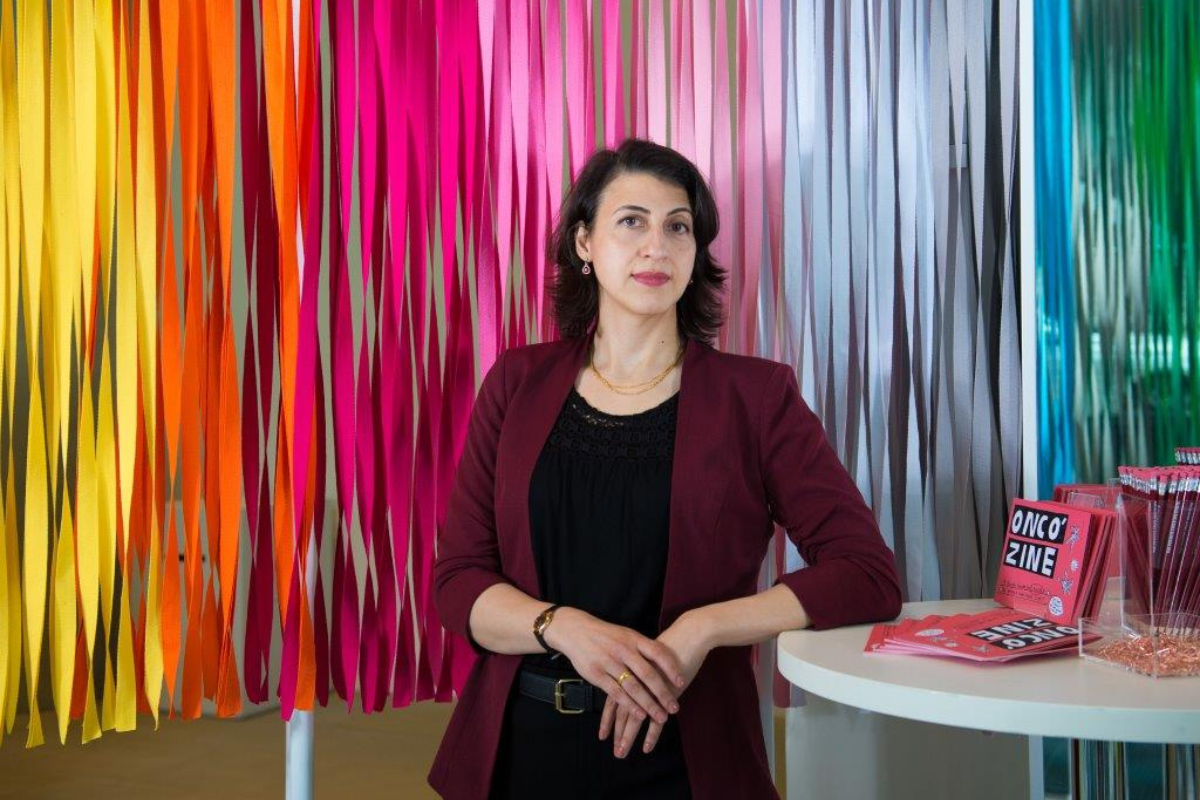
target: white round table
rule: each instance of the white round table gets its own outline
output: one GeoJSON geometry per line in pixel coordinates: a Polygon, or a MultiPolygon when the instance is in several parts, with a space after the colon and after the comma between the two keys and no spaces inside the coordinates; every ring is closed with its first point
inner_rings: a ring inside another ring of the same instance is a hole
{"type": "MultiPolygon", "coordinates": [[[[854,707],[915,720],[990,731],[1080,739],[1181,744],[1200,744],[1200,678],[1151,678],[1067,654],[1033,657],[1004,664],[967,663],[958,659],[889,654],[864,655],[863,650],[871,625],[821,631],[793,631],[778,636],[778,669],[792,683],[819,696],[854,707]]],[[[997,606],[991,599],[906,603],[901,617],[982,611],[997,606]]]]}

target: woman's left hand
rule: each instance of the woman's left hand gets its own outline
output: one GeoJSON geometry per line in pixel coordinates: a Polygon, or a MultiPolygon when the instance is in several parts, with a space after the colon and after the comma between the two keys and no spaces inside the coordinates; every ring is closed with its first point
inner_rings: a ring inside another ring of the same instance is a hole
{"type": "MultiPolygon", "coordinates": [[[[681,696],[695,677],[712,647],[707,639],[702,608],[684,613],[656,639],[670,648],[682,664],[684,683],[682,687],[671,686],[677,697],[681,696]]],[[[620,759],[627,755],[643,722],[631,715],[609,697],[605,704],[600,722],[599,737],[603,741],[613,732],[614,755],[620,759]]],[[[650,717],[643,747],[643,753],[651,753],[661,734],[663,725],[650,717]]]]}

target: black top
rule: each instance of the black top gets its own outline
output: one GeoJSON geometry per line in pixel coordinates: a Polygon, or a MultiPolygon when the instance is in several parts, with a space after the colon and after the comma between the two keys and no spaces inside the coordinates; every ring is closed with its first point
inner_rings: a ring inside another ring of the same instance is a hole
{"type": "MultiPolygon", "coordinates": [[[[582,609],[603,620],[635,629],[651,638],[657,636],[668,549],[670,489],[678,393],[655,407],[633,415],[611,415],[592,408],[573,387],[532,472],[529,497],[532,546],[542,595],[546,601],[582,609]]],[[[525,657],[525,664],[545,670],[571,670],[564,658],[535,653],[525,657]]]]}

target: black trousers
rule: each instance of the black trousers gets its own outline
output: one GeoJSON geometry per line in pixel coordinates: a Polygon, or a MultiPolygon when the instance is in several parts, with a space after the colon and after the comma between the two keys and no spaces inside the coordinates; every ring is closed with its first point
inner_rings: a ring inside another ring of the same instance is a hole
{"type": "Polygon", "coordinates": [[[551,704],[522,695],[515,684],[507,704],[490,796],[494,800],[528,800],[568,798],[574,800],[688,800],[691,796],[676,719],[670,716],[655,748],[650,754],[642,753],[646,724],[642,726],[629,753],[621,760],[613,755],[612,734],[604,742],[598,739],[601,713],[593,712],[571,715],[560,714],[551,704]]]}

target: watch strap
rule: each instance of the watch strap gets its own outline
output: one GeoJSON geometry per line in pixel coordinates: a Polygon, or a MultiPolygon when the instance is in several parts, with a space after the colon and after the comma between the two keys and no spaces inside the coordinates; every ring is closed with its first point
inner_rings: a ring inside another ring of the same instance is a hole
{"type": "Polygon", "coordinates": [[[556,653],[557,651],[550,647],[544,638],[544,632],[552,620],[554,612],[562,606],[560,604],[556,604],[541,612],[535,620],[533,631],[535,638],[547,653],[556,653]]]}

